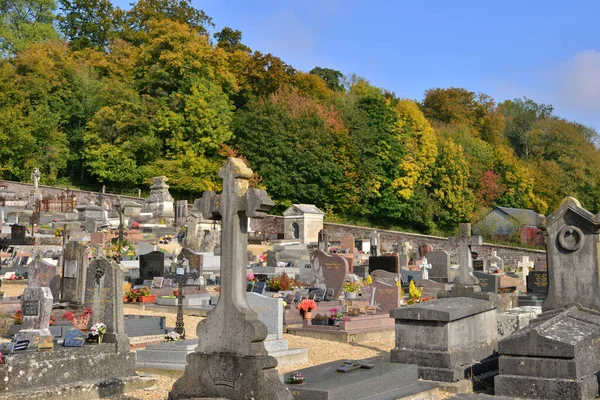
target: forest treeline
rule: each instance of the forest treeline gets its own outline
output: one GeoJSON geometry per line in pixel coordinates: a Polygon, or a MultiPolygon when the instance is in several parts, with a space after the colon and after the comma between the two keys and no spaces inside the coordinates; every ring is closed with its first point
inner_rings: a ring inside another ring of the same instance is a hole
{"type": "Polygon", "coordinates": [[[476,219],[494,205],[532,209],[543,214],[554,209],[567,194],[577,197],[593,213],[600,211],[600,160],[595,129],[555,116],[552,106],[521,98],[498,103],[488,95],[461,88],[431,88],[417,101],[372,85],[366,79],[317,65],[309,73],[296,70],[275,55],[254,51],[242,43],[242,32],[227,27],[215,34],[211,18],[185,0],[140,0],[125,11],[104,0],[0,0],[0,179],[28,181],[32,168],[40,168],[43,183],[86,187],[104,185],[123,188],[148,187],[152,176],[166,175],[176,197],[192,199],[205,189],[219,190],[218,168],[229,154],[244,157],[256,174],[255,183],[268,190],[280,211],[293,203],[312,203],[326,211],[329,220],[366,221],[385,227],[401,227],[428,233],[451,232],[459,222],[476,219]]]}

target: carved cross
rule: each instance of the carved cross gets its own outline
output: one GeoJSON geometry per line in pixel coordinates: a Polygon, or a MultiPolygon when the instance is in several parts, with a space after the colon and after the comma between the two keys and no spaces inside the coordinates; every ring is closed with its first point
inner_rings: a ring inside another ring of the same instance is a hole
{"type": "MultiPolygon", "coordinates": [[[[231,314],[225,314],[233,311],[240,312],[245,315],[243,319],[249,322],[256,320],[256,316],[250,309],[247,302],[246,285],[248,218],[264,218],[274,204],[268,195],[264,190],[249,187],[249,180],[252,176],[252,170],[240,159],[230,157],[218,173],[223,180],[223,189],[221,194],[217,195],[211,191],[203,192],[201,210],[204,218],[214,220],[221,220],[222,229],[221,236],[221,281],[220,298],[216,308],[207,315],[206,324],[224,324],[219,319],[227,319],[228,328],[224,332],[220,332],[221,340],[212,342],[210,337],[200,341],[198,351],[206,350],[215,351],[241,351],[234,348],[235,329],[247,331],[247,334],[255,337],[252,341],[256,341],[256,327],[243,324],[237,328],[233,326],[231,314]],[[226,343],[231,334],[231,345],[226,343]]],[[[201,337],[201,330],[206,328],[199,326],[197,335],[201,337]]],[[[253,349],[248,348],[246,352],[250,353],[253,349]]]]}
{"type": "Polygon", "coordinates": [[[459,223],[459,236],[454,236],[449,238],[449,243],[455,246],[459,246],[459,266],[458,273],[454,280],[454,284],[467,285],[476,285],[480,282],[473,274],[471,251],[471,245],[482,245],[482,236],[471,236],[471,223],[459,223]]]}

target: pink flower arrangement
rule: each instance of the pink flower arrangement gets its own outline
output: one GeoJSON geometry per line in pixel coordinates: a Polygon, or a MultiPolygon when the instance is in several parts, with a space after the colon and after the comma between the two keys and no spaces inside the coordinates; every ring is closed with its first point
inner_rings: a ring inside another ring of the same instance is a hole
{"type": "Polygon", "coordinates": [[[254,274],[253,273],[249,273],[247,276],[247,280],[250,281],[254,281],[256,278],[254,274]]]}

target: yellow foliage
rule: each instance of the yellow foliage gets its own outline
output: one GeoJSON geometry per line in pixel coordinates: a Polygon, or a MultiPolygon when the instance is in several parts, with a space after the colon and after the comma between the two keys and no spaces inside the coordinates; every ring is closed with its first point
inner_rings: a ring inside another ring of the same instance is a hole
{"type": "Polygon", "coordinates": [[[392,185],[401,198],[408,199],[412,196],[417,185],[421,185],[428,186],[431,181],[430,167],[435,161],[438,152],[436,142],[434,131],[429,122],[425,117],[415,102],[410,100],[400,100],[395,107],[398,119],[394,129],[398,141],[405,149],[406,153],[399,167],[401,171],[402,175],[393,180],[392,185]]]}

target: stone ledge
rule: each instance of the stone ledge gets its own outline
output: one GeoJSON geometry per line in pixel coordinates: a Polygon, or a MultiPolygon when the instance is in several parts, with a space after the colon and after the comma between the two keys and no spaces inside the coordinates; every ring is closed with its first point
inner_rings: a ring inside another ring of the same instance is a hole
{"type": "Polygon", "coordinates": [[[496,307],[488,301],[464,297],[455,297],[453,298],[446,298],[430,301],[396,309],[390,311],[390,316],[398,320],[406,320],[450,322],[477,314],[492,310],[496,307]]]}
{"type": "Polygon", "coordinates": [[[79,400],[84,399],[88,400],[105,398],[109,396],[114,396],[149,387],[155,385],[156,381],[155,376],[133,376],[120,379],[116,378],[94,383],[77,383],[67,386],[47,388],[37,390],[18,392],[0,395],[0,399],[13,400],[79,400]]]}

